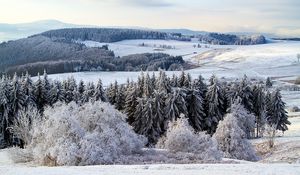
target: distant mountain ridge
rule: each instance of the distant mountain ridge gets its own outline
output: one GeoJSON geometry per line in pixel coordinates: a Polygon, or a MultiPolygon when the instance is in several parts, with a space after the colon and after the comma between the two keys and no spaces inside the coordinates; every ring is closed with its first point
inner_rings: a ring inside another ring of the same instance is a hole
{"type": "MultiPolygon", "coordinates": [[[[68,23],[65,23],[57,20],[53,20],[49,19],[51,20],[42,20],[28,23],[10,24],[4,23],[0,23],[0,42],[4,41],[13,40],[24,38],[32,35],[48,31],[50,30],[68,28],[92,28],[90,27],[97,28],[118,28],[125,29],[125,28],[129,29],[148,30],[163,32],[168,33],[180,33],[184,35],[204,35],[209,33],[211,32],[203,31],[197,31],[183,28],[179,29],[155,29],[142,27],[132,26],[100,26],[84,25],[80,25],[68,23]]],[[[229,34],[240,35],[251,35],[255,33],[239,32],[225,32],[229,34]]],[[[273,38],[277,37],[276,35],[272,34],[262,34],[266,36],[266,37],[273,38]]]]}

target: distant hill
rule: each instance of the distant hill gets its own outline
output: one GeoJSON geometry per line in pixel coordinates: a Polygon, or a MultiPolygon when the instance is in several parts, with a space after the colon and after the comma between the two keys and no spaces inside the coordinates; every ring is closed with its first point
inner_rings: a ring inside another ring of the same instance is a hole
{"type": "Polygon", "coordinates": [[[51,37],[40,35],[36,35],[31,37],[14,41],[4,42],[0,44],[0,73],[14,74],[14,72],[20,73],[24,73],[28,71],[31,75],[35,75],[39,72],[43,72],[45,68],[49,74],[56,73],[74,72],[85,71],[124,71],[157,70],[161,69],[170,70],[181,70],[185,62],[183,61],[182,57],[174,57],[166,54],[158,53],[150,53],[129,55],[125,57],[115,57],[113,51],[108,50],[107,46],[89,48],[82,44],[74,42],[65,38],[51,37]]]}
{"type": "Polygon", "coordinates": [[[0,23],[0,42],[3,41],[14,40],[23,38],[39,33],[54,29],[69,28],[86,27],[90,27],[92,26],[77,25],[73,24],[65,23],[55,20],[40,20],[42,21],[38,21],[29,23],[10,24],[4,23],[0,23]]]}

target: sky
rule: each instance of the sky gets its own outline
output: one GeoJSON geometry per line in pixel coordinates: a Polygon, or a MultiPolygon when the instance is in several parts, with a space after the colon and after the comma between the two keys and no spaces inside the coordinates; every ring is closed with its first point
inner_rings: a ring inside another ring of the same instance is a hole
{"type": "Polygon", "coordinates": [[[257,32],[262,33],[264,32],[290,36],[300,36],[300,0],[0,0],[0,23],[22,23],[48,19],[54,19],[69,23],[88,25],[107,26],[129,26],[153,28],[187,28],[202,31],[225,32],[257,32]]]}

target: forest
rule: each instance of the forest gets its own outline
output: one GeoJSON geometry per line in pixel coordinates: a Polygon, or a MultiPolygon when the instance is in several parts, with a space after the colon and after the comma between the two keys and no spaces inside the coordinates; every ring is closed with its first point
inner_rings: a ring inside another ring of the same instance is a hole
{"type": "Polygon", "coordinates": [[[129,55],[121,58],[115,57],[114,52],[109,50],[107,46],[89,48],[82,44],[73,42],[69,42],[64,39],[53,39],[43,36],[32,37],[13,41],[5,42],[0,44],[0,72],[8,74],[12,76],[16,72],[20,74],[27,72],[32,75],[37,75],[38,72],[42,72],[45,68],[49,74],[58,73],[88,71],[129,71],[152,70],[164,69],[167,70],[181,70],[185,63],[182,57],[175,57],[161,53],[151,53],[129,55]]]}
{"type": "MultiPolygon", "coordinates": [[[[24,146],[24,139],[14,132],[14,125],[18,122],[18,118],[28,111],[35,110],[42,117],[45,111],[54,110],[58,102],[66,104],[74,103],[79,106],[83,106],[88,103],[94,103],[98,101],[109,102],[117,110],[123,113],[126,121],[133,129],[137,134],[142,135],[147,139],[146,146],[152,147],[161,142],[161,140],[168,131],[168,124],[173,121],[177,121],[186,117],[188,125],[192,128],[192,132],[204,132],[210,135],[217,135],[220,122],[229,115],[238,121],[241,132],[245,133],[244,137],[248,139],[262,136],[264,131],[265,124],[275,127],[275,130],[286,131],[289,124],[287,113],[279,90],[270,88],[273,84],[269,78],[265,82],[259,81],[250,81],[246,75],[241,79],[231,82],[219,80],[214,74],[209,80],[205,80],[201,75],[196,79],[193,80],[189,74],[183,71],[179,76],[168,77],[164,71],[160,71],[159,75],[151,75],[147,72],[141,72],[137,82],[129,81],[125,84],[114,83],[105,88],[103,87],[101,79],[95,84],[91,82],[85,83],[83,81],[77,82],[71,77],[63,81],[49,80],[45,71],[43,76],[39,75],[35,82],[28,74],[18,77],[16,74],[12,79],[4,75],[0,82],[0,144],[2,148],[14,145],[24,146]]],[[[25,115],[27,119],[32,115],[25,115]]],[[[227,124],[223,124],[225,129],[227,124]]]]}
{"type": "Polygon", "coordinates": [[[214,33],[209,33],[205,35],[200,35],[199,38],[200,41],[205,42],[210,44],[219,45],[251,45],[262,44],[266,44],[266,38],[262,35],[243,36],[234,35],[230,34],[214,33]]]}

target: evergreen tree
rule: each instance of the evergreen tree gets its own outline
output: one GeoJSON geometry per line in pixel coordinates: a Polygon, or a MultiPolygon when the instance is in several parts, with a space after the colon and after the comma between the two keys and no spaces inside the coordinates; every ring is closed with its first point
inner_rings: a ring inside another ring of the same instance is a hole
{"type": "Polygon", "coordinates": [[[185,84],[184,84],[186,76],[184,71],[182,70],[181,74],[179,75],[178,82],[177,83],[178,87],[184,87],[185,84]]]}
{"type": "Polygon", "coordinates": [[[95,87],[94,83],[90,82],[87,84],[87,85],[83,95],[83,101],[85,102],[89,102],[87,101],[93,100],[93,96],[95,93],[95,87]]]}
{"type": "Polygon", "coordinates": [[[10,95],[10,92],[8,80],[4,77],[2,77],[0,84],[0,122],[0,134],[3,136],[4,140],[4,141],[8,142],[10,138],[10,134],[8,130],[6,129],[11,125],[12,125],[13,120],[10,118],[9,119],[10,107],[9,99],[10,95]]]}
{"type": "Polygon", "coordinates": [[[263,132],[263,126],[265,125],[266,109],[265,98],[265,94],[262,86],[260,85],[256,85],[254,86],[253,87],[253,98],[254,110],[253,110],[256,117],[256,137],[259,137],[259,134],[263,132]]]}
{"type": "Polygon", "coordinates": [[[96,101],[100,100],[104,102],[105,102],[107,101],[105,93],[103,87],[101,79],[99,79],[95,89],[95,92],[94,97],[96,101]]]}
{"type": "Polygon", "coordinates": [[[171,90],[171,88],[167,77],[165,73],[166,72],[162,72],[161,70],[160,75],[156,84],[157,84],[156,87],[157,87],[156,89],[160,92],[169,93],[171,90]]]}
{"type": "Polygon", "coordinates": [[[44,107],[47,103],[48,102],[46,98],[45,100],[46,95],[42,94],[45,93],[45,90],[43,86],[44,86],[43,80],[41,78],[39,74],[38,73],[38,77],[35,83],[34,84],[34,97],[37,109],[41,112],[43,112],[44,107]]]}
{"type": "Polygon", "coordinates": [[[114,83],[115,84],[110,84],[109,88],[107,90],[107,97],[110,103],[114,105],[116,103],[116,99],[118,91],[118,84],[116,80],[114,83]]]}
{"type": "Polygon", "coordinates": [[[192,89],[188,91],[187,96],[187,101],[188,117],[190,125],[197,131],[202,131],[205,127],[205,117],[206,115],[204,111],[204,102],[199,91],[194,89],[192,89]]]}
{"type": "Polygon", "coordinates": [[[138,100],[137,102],[138,96],[138,87],[137,89],[136,85],[132,84],[128,89],[127,93],[126,91],[125,106],[125,112],[127,115],[127,121],[130,125],[134,122],[135,118],[134,119],[135,115],[136,109],[138,105],[138,100]]]}
{"type": "Polygon", "coordinates": [[[185,74],[185,75],[183,83],[184,86],[182,87],[188,88],[192,87],[191,86],[192,79],[190,74],[189,73],[185,74]]]}
{"type": "Polygon", "coordinates": [[[150,77],[148,73],[147,73],[144,79],[143,88],[143,97],[150,97],[152,94],[154,87],[152,87],[152,85],[150,77]]]}
{"type": "Polygon", "coordinates": [[[12,113],[8,114],[12,116],[10,117],[13,118],[16,116],[17,116],[18,113],[25,105],[26,96],[25,98],[25,92],[22,91],[21,85],[19,81],[19,79],[16,74],[15,74],[12,81],[11,80],[10,89],[10,98],[9,98],[11,110],[9,111],[12,113]]]}
{"type": "Polygon", "coordinates": [[[272,127],[273,125],[275,126],[277,130],[285,131],[288,130],[287,124],[288,125],[292,124],[288,121],[288,116],[286,111],[285,110],[285,104],[282,100],[282,97],[279,89],[277,89],[272,93],[271,98],[271,105],[272,115],[268,116],[268,122],[272,127]]]}
{"type": "Polygon", "coordinates": [[[171,87],[178,87],[178,79],[176,75],[174,74],[173,73],[172,78],[170,82],[171,87]]]}
{"type": "Polygon", "coordinates": [[[223,95],[222,92],[221,87],[216,77],[213,79],[213,83],[212,85],[208,87],[208,90],[206,96],[206,108],[207,112],[206,123],[206,131],[207,129],[210,134],[213,134],[215,131],[219,122],[219,121],[223,119],[224,111],[224,98],[223,100],[224,94],[223,95]]]}
{"type": "Polygon", "coordinates": [[[185,100],[186,96],[186,91],[185,93],[183,89],[176,88],[178,89],[173,89],[173,92],[168,94],[166,99],[165,102],[165,107],[164,112],[168,121],[173,121],[178,120],[176,119],[180,117],[180,114],[184,114],[186,117],[188,114],[187,105],[185,100]]]}
{"type": "Polygon", "coordinates": [[[35,105],[34,93],[34,89],[33,82],[30,76],[27,72],[23,78],[21,84],[21,88],[24,93],[25,99],[24,103],[25,103],[26,108],[35,106],[36,104],[35,105]]]}
{"type": "Polygon", "coordinates": [[[125,93],[125,89],[124,85],[120,85],[118,89],[116,97],[116,101],[115,105],[116,109],[120,111],[124,110],[125,104],[125,97],[126,99],[125,93]]]}

